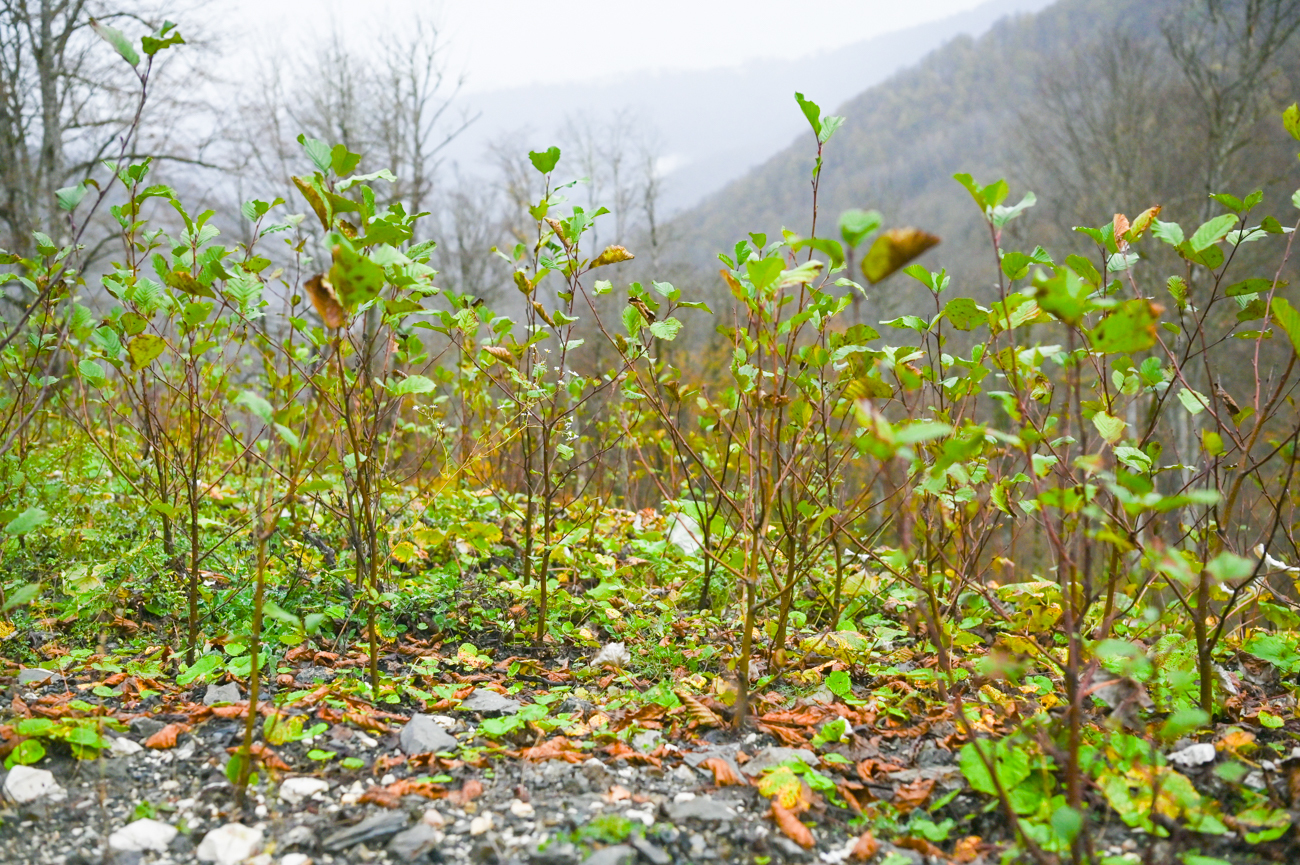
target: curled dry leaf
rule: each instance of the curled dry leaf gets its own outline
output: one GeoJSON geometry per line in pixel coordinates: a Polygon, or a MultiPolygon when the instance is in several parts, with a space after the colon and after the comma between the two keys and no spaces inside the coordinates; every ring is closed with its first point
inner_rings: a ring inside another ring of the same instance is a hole
{"type": "Polygon", "coordinates": [[[527,760],[538,762],[557,759],[570,763],[581,763],[588,757],[564,736],[556,736],[537,746],[520,750],[520,756],[527,760]]]}
{"type": "Polygon", "coordinates": [[[868,830],[859,837],[852,850],[851,854],[853,858],[859,861],[867,861],[873,858],[878,852],[881,844],[875,839],[871,831],[868,830]]]}
{"type": "Polygon", "coordinates": [[[897,847],[913,850],[920,853],[924,856],[933,857],[941,861],[946,858],[946,854],[933,843],[925,839],[913,836],[894,838],[893,842],[897,847]]]}
{"type": "Polygon", "coordinates": [[[955,844],[951,859],[959,863],[970,863],[979,857],[982,840],[981,836],[965,836],[955,844]]]}
{"type": "Polygon", "coordinates": [[[472,778],[465,781],[461,789],[447,794],[446,798],[455,804],[462,807],[475,799],[483,793],[483,785],[479,780],[472,778]]]}
{"type": "Polygon", "coordinates": [[[508,347],[497,345],[489,345],[484,347],[484,350],[495,359],[507,365],[512,365],[517,361],[514,355],[508,347]]]}
{"type": "Polygon", "coordinates": [[[900,785],[895,789],[894,802],[895,806],[903,813],[922,806],[931,794],[936,783],[934,778],[928,779],[918,779],[910,783],[900,785]]]}
{"type": "Polygon", "coordinates": [[[791,840],[805,849],[811,849],[815,844],[815,840],[810,830],[798,818],[795,813],[783,807],[778,802],[773,802],[771,806],[771,816],[785,835],[791,840]]]}
{"type": "Polygon", "coordinates": [[[633,259],[634,255],[623,246],[614,245],[610,245],[595,259],[591,262],[590,267],[592,269],[603,266],[633,259]]]}
{"type": "Polygon", "coordinates": [[[677,689],[675,693],[685,706],[688,718],[697,725],[703,727],[723,727],[723,721],[718,715],[698,698],[683,689],[677,689]]]}
{"type": "Polygon", "coordinates": [[[327,277],[323,274],[318,274],[307,281],[304,285],[304,289],[327,328],[336,329],[342,326],[346,317],[345,311],[340,302],[333,286],[327,277]]]}
{"type": "Polygon", "coordinates": [[[713,772],[715,784],[719,786],[744,786],[748,785],[747,779],[733,768],[729,762],[721,757],[712,757],[700,762],[701,766],[713,772]]]}
{"type": "Polygon", "coordinates": [[[173,723],[167,725],[146,740],[145,747],[152,749],[169,749],[175,747],[180,734],[189,730],[188,725],[173,723]]]}

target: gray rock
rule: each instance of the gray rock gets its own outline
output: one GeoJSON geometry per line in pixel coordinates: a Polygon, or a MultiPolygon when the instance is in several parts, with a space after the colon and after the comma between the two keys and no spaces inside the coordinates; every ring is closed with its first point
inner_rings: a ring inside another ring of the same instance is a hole
{"type": "Polygon", "coordinates": [[[633,747],[642,752],[647,753],[655,750],[662,738],[661,732],[657,730],[645,730],[634,736],[632,742],[633,747]]]}
{"type": "Polygon", "coordinates": [[[474,691],[470,696],[461,702],[459,708],[463,710],[479,713],[493,713],[514,714],[523,706],[519,701],[508,698],[492,690],[480,688],[474,691]]]}
{"type": "Polygon", "coordinates": [[[458,746],[457,740],[427,714],[416,713],[402,729],[399,735],[399,747],[407,755],[446,751],[454,751],[458,746]]]}
{"type": "Polygon", "coordinates": [[[421,822],[408,829],[404,830],[393,836],[388,845],[388,850],[401,861],[414,861],[425,856],[431,851],[436,848],[442,836],[440,832],[428,823],[421,822]]]}
{"type": "Polygon", "coordinates": [[[310,847],[316,839],[318,834],[313,827],[306,825],[299,825],[293,827],[280,838],[277,846],[281,849],[289,849],[295,847],[310,847]]]}
{"type": "Polygon", "coordinates": [[[612,774],[602,761],[593,757],[580,764],[580,771],[590,784],[602,790],[606,788],[612,780],[612,774]]]}
{"type": "Polygon", "coordinates": [[[353,826],[341,829],[325,837],[322,842],[322,848],[328,852],[339,852],[361,843],[387,840],[407,827],[407,815],[401,811],[376,814],[353,826]]]}
{"type": "Polygon", "coordinates": [[[633,865],[637,858],[637,851],[634,847],[624,844],[619,844],[606,847],[594,852],[585,859],[583,865],[633,865]]]}
{"type": "Polygon", "coordinates": [[[572,843],[564,842],[553,842],[545,845],[543,849],[533,848],[528,853],[528,860],[535,865],[576,865],[579,861],[579,854],[577,848],[572,843]]]}
{"type": "Polygon", "coordinates": [[[19,685],[23,685],[44,684],[50,681],[55,677],[55,673],[49,670],[38,668],[24,668],[19,671],[17,681],[19,685]]]}
{"type": "Polygon", "coordinates": [[[671,803],[666,806],[667,815],[674,822],[683,822],[687,820],[697,820],[705,822],[727,822],[735,819],[738,814],[724,803],[707,796],[683,801],[671,803]]]}
{"type": "Polygon", "coordinates": [[[310,666],[299,669],[295,676],[295,684],[304,686],[313,684],[318,681],[325,682],[331,682],[336,676],[335,671],[329,668],[316,666],[310,666]]]}
{"type": "Polygon", "coordinates": [[[218,703],[231,703],[238,702],[241,698],[237,684],[232,682],[224,685],[209,684],[203,698],[204,704],[211,705],[218,703]]]}
{"type": "Polygon", "coordinates": [[[644,859],[652,865],[671,865],[672,859],[669,853],[662,848],[637,835],[633,835],[628,841],[644,859]]]}
{"type": "Polygon", "coordinates": [[[801,760],[810,766],[816,766],[818,762],[816,754],[812,750],[781,747],[769,747],[760,752],[751,760],[743,766],[743,772],[752,777],[757,777],[764,771],[792,759],[797,759],[801,760]]]}
{"type": "Polygon", "coordinates": [[[776,836],[771,839],[769,843],[782,853],[786,859],[792,859],[796,861],[807,859],[810,851],[806,851],[788,838],[776,836]]]}
{"type": "Polygon", "coordinates": [[[165,724],[158,720],[147,716],[132,719],[129,724],[129,728],[132,734],[141,739],[146,739],[164,728],[165,724]]]}

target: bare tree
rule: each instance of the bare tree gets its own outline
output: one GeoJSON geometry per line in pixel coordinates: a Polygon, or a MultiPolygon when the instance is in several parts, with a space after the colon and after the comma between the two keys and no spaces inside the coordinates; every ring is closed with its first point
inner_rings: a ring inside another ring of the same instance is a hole
{"type": "Polygon", "coordinates": [[[1166,21],[1162,28],[1170,55],[1189,84],[1199,110],[1206,155],[1201,190],[1204,194],[1201,216],[1208,216],[1212,207],[1208,194],[1221,192],[1233,160],[1250,142],[1252,129],[1272,106],[1266,84],[1275,71],[1273,63],[1300,26],[1300,0],[1195,0],[1166,21]]]}
{"type": "Polygon", "coordinates": [[[275,54],[257,76],[253,92],[239,112],[245,123],[236,131],[235,150],[240,153],[239,164],[255,170],[267,185],[284,186],[292,174],[301,173],[302,155],[295,139],[301,134],[333,144],[341,144],[362,156],[361,171],[389,169],[399,179],[388,187],[381,206],[399,203],[411,213],[432,206],[442,149],[471,123],[475,117],[454,111],[462,80],[448,74],[444,45],[436,26],[419,18],[400,35],[387,35],[357,47],[338,33],[300,62],[289,62],[275,54]]]}

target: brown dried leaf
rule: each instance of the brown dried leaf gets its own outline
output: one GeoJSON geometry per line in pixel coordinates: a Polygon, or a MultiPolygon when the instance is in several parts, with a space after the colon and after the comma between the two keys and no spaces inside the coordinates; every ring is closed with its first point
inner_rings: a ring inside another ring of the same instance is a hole
{"type": "Polygon", "coordinates": [[[536,762],[558,759],[570,763],[581,763],[587,758],[576,746],[563,736],[556,736],[538,746],[522,749],[519,754],[524,759],[536,762]]]}
{"type": "Polygon", "coordinates": [[[900,785],[895,789],[894,804],[902,813],[921,807],[931,794],[936,782],[934,778],[928,779],[918,779],[910,783],[900,785]]]}
{"type": "Polygon", "coordinates": [[[346,317],[345,311],[340,302],[333,286],[324,274],[318,274],[307,281],[304,285],[304,289],[327,328],[335,330],[344,324],[346,317]]]}
{"type": "Polygon", "coordinates": [[[954,847],[952,856],[953,860],[959,863],[970,863],[979,857],[982,837],[973,835],[960,839],[954,847]]]}
{"type": "Polygon", "coordinates": [[[773,802],[771,806],[771,816],[785,835],[791,840],[805,849],[811,849],[815,844],[815,840],[810,830],[798,818],[793,812],[783,807],[778,802],[773,802]]]}
{"type": "Polygon", "coordinates": [[[446,798],[455,804],[462,807],[481,795],[483,791],[483,786],[481,782],[476,779],[472,778],[465,781],[461,789],[447,794],[446,798]]]}
{"type": "Polygon", "coordinates": [[[927,857],[933,857],[941,861],[946,858],[946,854],[939,848],[928,840],[912,836],[906,836],[893,839],[895,846],[916,851],[927,857]]]}
{"type": "Polygon", "coordinates": [[[851,853],[852,857],[860,861],[868,861],[878,853],[880,846],[879,842],[875,839],[871,831],[868,830],[859,837],[851,853]]]}
{"type": "Polygon", "coordinates": [[[509,365],[514,365],[517,359],[511,350],[505,346],[495,345],[488,345],[483,348],[487,352],[493,357],[503,363],[509,365]]]}
{"type": "Polygon", "coordinates": [[[145,747],[153,749],[169,749],[175,747],[179,735],[189,729],[187,725],[176,723],[167,725],[146,740],[145,747]]]}
{"type": "Polygon", "coordinates": [[[734,770],[729,762],[721,757],[711,757],[701,762],[699,766],[712,770],[714,777],[714,781],[717,786],[748,786],[748,780],[734,770]]]}
{"type": "Polygon", "coordinates": [[[688,718],[697,725],[703,727],[723,727],[723,721],[718,715],[698,698],[683,689],[677,689],[675,693],[685,706],[688,718]]]}

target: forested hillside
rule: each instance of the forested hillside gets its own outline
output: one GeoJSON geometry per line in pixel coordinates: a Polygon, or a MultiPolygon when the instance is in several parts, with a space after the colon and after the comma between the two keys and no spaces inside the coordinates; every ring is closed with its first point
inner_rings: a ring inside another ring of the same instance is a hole
{"type": "MultiPolygon", "coordinates": [[[[879,209],[891,225],[917,225],[943,239],[924,261],[931,267],[945,266],[964,291],[987,292],[994,276],[986,229],[969,211],[967,194],[951,177],[957,173],[1006,178],[1016,199],[1032,190],[1042,201],[1015,230],[1063,254],[1085,248],[1070,227],[1104,221],[1116,211],[1134,211],[1160,203],[1173,218],[1203,217],[1208,193],[1206,178],[1211,170],[1230,174],[1237,188],[1261,186],[1272,200],[1286,200],[1292,157],[1279,130],[1268,125],[1250,126],[1248,141],[1225,158],[1210,156],[1216,134],[1214,111],[1227,112],[1230,99],[1243,97],[1226,82],[1193,84],[1170,50],[1170,38],[1193,46],[1195,22],[1184,21],[1188,5],[1177,0],[1063,0],[1038,13],[1008,16],[979,39],[957,37],[916,65],[836,108],[847,120],[826,160],[827,183],[821,188],[821,208],[832,217],[849,208],[879,209]]],[[[812,159],[806,136],[673,223],[685,257],[703,265],[747,231],[807,233],[812,159]]],[[[1293,44],[1255,79],[1237,84],[1275,113],[1289,103],[1300,84],[1300,54],[1293,44]]],[[[912,310],[922,298],[901,278],[872,294],[870,322],[912,310]]],[[[739,120],[739,127],[765,122],[757,115],[739,120]]]]}

